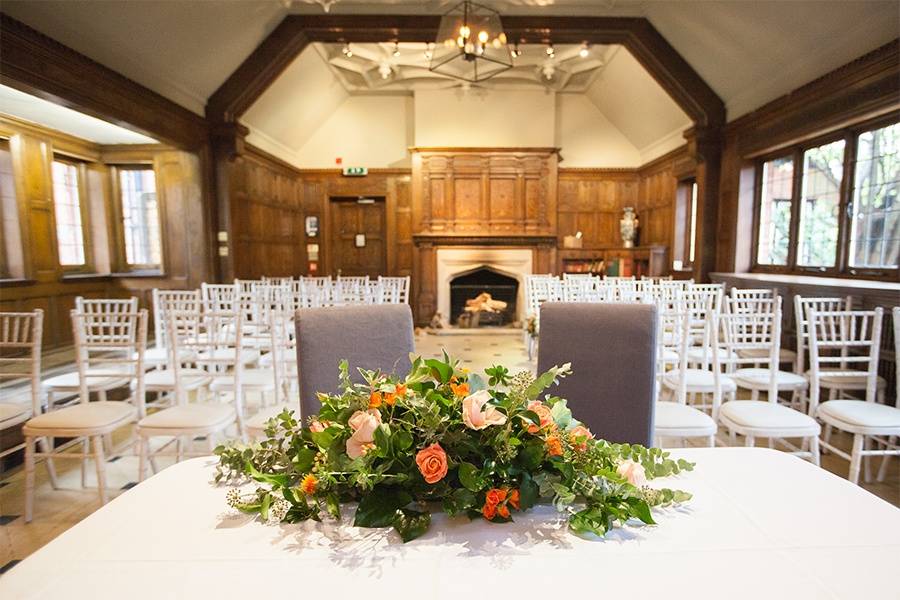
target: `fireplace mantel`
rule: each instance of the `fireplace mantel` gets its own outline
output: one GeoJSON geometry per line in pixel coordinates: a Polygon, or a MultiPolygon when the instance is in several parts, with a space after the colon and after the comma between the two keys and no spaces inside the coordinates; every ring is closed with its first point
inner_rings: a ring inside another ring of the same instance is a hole
{"type": "Polygon", "coordinates": [[[460,246],[479,247],[490,246],[551,247],[555,248],[557,244],[556,236],[536,235],[482,235],[460,234],[413,234],[413,240],[416,245],[447,246],[460,246]]]}

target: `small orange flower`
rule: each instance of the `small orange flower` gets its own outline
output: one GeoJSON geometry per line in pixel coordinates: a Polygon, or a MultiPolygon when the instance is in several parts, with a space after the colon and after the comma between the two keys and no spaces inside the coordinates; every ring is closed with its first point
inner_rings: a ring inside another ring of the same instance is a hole
{"type": "Polygon", "coordinates": [[[508,503],[511,505],[517,510],[521,509],[520,508],[520,493],[518,489],[514,489],[510,491],[508,503]]]}
{"type": "Polygon", "coordinates": [[[301,482],[300,487],[301,491],[306,495],[311,495],[315,493],[317,488],[317,480],[315,476],[311,474],[307,474],[301,482]]]}
{"type": "Polygon", "coordinates": [[[373,391],[370,396],[369,401],[369,408],[378,408],[381,406],[383,399],[381,392],[377,391],[373,391]]]}
{"type": "Polygon", "coordinates": [[[510,512],[506,505],[507,504],[502,504],[497,507],[497,514],[506,519],[510,518],[510,512]]]}
{"type": "Polygon", "coordinates": [[[407,391],[407,388],[405,384],[397,384],[395,388],[395,393],[398,397],[402,397],[406,395],[407,391]]]}
{"type": "Polygon", "coordinates": [[[586,440],[593,439],[593,435],[586,427],[579,425],[571,430],[569,433],[569,438],[573,445],[578,451],[583,452],[587,450],[588,445],[586,440]]]}
{"type": "Polygon", "coordinates": [[[482,513],[485,519],[489,520],[489,521],[493,519],[496,515],[496,505],[488,504],[486,503],[482,509],[482,513]]]}
{"type": "Polygon", "coordinates": [[[397,395],[393,392],[384,392],[384,403],[390,406],[394,406],[397,402],[397,395]]]}
{"type": "Polygon", "coordinates": [[[494,488],[487,492],[485,500],[487,504],[497,505],[501,502],[506,499],[507,493],[506,489],[494,488]]]}
{"type": "Polygon", "coordinates": [[[555,436],[548,437],[546,441],[547,451],[550,456],[563,456],[563,449],[562,444],[559,437],[555,436]]]}
{"type": "Polygon", "coordinates": [[[470,388],[468,383],[463,383],[459,384],[451,383],[450,386],[455,396],[462,397],[469,395],[470,388]]]}

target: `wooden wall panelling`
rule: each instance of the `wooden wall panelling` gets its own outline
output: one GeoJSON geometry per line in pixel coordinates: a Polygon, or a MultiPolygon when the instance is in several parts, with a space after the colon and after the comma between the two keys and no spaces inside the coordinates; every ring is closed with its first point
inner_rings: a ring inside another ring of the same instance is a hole
{"type": "Polygon", "coordinates": [[[619,223],[623,206],[634,206],[637,200],[639,177],[637,171],[632,169],[586,169],[570,170],[560,169],[558,189],[558,229],[559,247],[563,248],[563,236],[574,235],[579,231],[583,233],[582,248],[589,249],[613,246],[621,243],[619,231],[619,223]]]}

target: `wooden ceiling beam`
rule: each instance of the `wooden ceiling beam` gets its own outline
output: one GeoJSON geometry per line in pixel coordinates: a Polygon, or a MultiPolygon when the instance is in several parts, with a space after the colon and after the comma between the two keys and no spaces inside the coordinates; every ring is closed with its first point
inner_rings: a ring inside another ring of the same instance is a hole
{"type": "Polygon", "coordinates": [[[0,81],[5,85],[154,138],[162,142],[186,149],[195,149],[208,142],[207,121],[202,117],[4,14],[0,14],[0,81]]]}

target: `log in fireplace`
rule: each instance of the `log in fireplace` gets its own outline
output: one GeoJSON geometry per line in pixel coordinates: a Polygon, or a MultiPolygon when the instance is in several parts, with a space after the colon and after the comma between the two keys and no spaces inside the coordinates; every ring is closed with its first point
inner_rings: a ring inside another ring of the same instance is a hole
{"type": "Polygon", "coordinates": [[[465,312],[466,302],[484,293],[490,294],[491,298],[507,303],[503,310],[494,313],[481,313],[478,326],[503,326],[513,322],[515,318],[519,283],[515,278],[507,276],[488,266],[483,266],[477,269],[453,278],[450,283],[451,312],[448,319],[451,324],[457,324],[461,315],[465,312]]]}

